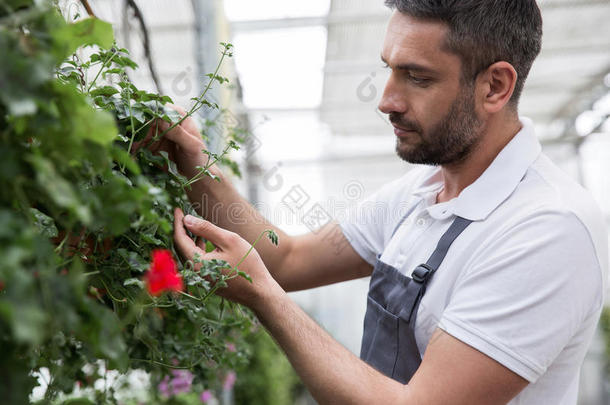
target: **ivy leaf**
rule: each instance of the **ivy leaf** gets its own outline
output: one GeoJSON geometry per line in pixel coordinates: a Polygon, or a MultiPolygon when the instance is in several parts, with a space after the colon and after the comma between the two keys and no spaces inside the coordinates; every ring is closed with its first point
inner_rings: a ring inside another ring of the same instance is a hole
{"type": "Polygon", "coordinates": [[[237,271],[238,275],[242,277],[251,283],[252,283],[252,280],[250,276],[246,273],[242,271],[237,271]]]}
{"type": "Polygon", "coordinates": [[[131,270],[142,273],[148,270],[149,266],[149,263],[141,257],[138,253],[129,251],[123,248],[121,248],[116,251],[125,261],[129,266],[131,270]]]}
{"type": "Polygon", "coordinates": [[[93,97],[101,96],[105,96],[109,97],[120,92],[114,87],[112,86],[103,86],[90,91],[90,95],[93,97]]]}
{"type": "Polygon", "coordinates": [[[58,230],[53,219],[34,208],[30,208],[30,212],[33,216],[35,220],[34,225],[42,235],[48,238],[54,238],[58,236],[58,230]]]}
{"type": "Polygon", "coordinates": [[[25,158],[30,161],[35,170],[36,175],[36,179],[39,185],[59,207],[70,209],[83,223],[88,224],[91,220],[91,213],[88,206],[81,202],[72,184],[65,179],[56,171],[55,167],[51,161],[41,156],[34,155],[30,155],[25,158]]]}
{"type": "Polygon", "coordinates": [[[96,143],[103,145],[108,145],[115,139],[118,132],[114,118],[109,112],[92,109],[85,96],[77,92],[74,87],[57,82],[54,82],[54,89],[57,93],[57,97],[61,97],[64,104],[64,109],[61,113],[68,114],[67,110],[69,110],[70,128],[74,137],[82,139],[88,139],[96,143]]]}
{"type": "Polygon", "coordinates": [[[163,109],[164,114],[162,115],[162,119],[163,119],[169,123],[174,123],[179,121],[182,117],[179,112],[168,106],[164,106],[163,109]]]}
{"type": "MultiPolygon", "coordinates": [[[[141,173],[140,167],[138,165],[133,159],[131,155],[124,150],[118,147],[114,147],[112,150],[112,156],[115,161],[121,165],[128,169],[133,173],[137,175],[141,173]]],[[[128,142],[130,140],[124,137],[124,141],[128,142]]]]}
{"type": "Polygon", "coordinates": [[[168,153],[164,151],[159,152],[159,153],[163,158],[168,169],[169,174],[170,173],[182,183],[186,183],[187,179],[179,173],[176,164],[170,159],[169,158],[168,153]]]}
{"type": "Polygon", "coordinates": [[[103,78],[106,78],[107,75],[112,74],[119,74],[124,73],[124,70],[121,68],[111,68],[109,69],[105,69],[102,73],[103,78]]]}
{"type": "Polygon", "coordinates": [[[29,343],[36,345],[40,344],[44,336],[45,332],[46,314],[37,306],[29,304],[27,305],[17,305],[13,306],[13,321],[14,319],[13,328],[15,339],[20,342],[29,343]]]}
{"type": "Polygon", "coordinates": [[[271,243],[277,246],[279,245],[279,238],[277,234],[272,230],[268,230],[267,233],[268,238],[270,239],[271,243]]]}
{"type": "Polygon", "coordinates": [[[130,279],[126,279],[123,283],[123,286],[127,286],[134,285],[138,286],[140,289],[144,289],[145,287],[145,283],[141,280],[137,278],[128,278],[130,279]]]}
{"type": "Polygon", "coordinates": [[[59,60],[64,59],[75,52],[80,46],[97,45],[103,48],[110,48],[114,40],[112,25],[95,18],[88,18],[71,24],[67,24],[53,33],[54,42],[52,51],[59,60]]]}

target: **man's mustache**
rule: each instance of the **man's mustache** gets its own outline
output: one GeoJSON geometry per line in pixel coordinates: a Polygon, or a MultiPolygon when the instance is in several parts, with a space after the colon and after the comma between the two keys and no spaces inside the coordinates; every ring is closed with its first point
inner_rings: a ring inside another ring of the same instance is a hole
{"type": "Polygon", "coordinates": [[[389,119],[392,124],[402,129],[409,131],[414,131],[420,133],[422,132],[420,126],[416,123],[402,117],[400,113],[393,112],[389,114],[389,119]]]}

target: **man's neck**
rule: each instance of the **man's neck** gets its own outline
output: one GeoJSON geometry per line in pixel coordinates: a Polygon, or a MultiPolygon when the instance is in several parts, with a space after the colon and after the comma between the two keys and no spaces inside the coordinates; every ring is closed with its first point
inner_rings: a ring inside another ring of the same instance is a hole
{"type": "Polygon", "coordinates": [[[459,163],[445,165],[441,166],[444,183],[444,187],[437,197],[437,203],[446,202],[456,197],[467,187],[479,178],[483,172],[487,169],[500,152],[520,130],[522,126],[516,115],[514,119],[490,121],[484,129],[481,139],[467,158],[459,163]]]}

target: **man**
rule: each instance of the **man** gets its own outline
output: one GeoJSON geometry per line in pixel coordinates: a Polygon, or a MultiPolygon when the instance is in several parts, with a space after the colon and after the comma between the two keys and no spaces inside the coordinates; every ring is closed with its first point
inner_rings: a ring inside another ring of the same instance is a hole
{"type": "MultiPolygon", "coordinates": [[[[603,305],[605,276],[607,269],[607,241],[603,217],[587,192],[566,177],[542,154],[530,120],[518,118],[517,105],[526,76],[541,46],[541,16],[535,0],[388,0],[387,4],[395,10],[389,22],[381,56],[391,71],[379,108],[394,123],[397,155],[410,162],[423,164],[377,192],[368,200],[385,202],[389,211],[405,203],[410,207],[404,219],[387,225],[370,211],[362,222],[340,225],[350,246],[337,252],[317,233],[292,238],[266,222],[225,180],[219,184],[207,178],[196,183],[188,196],[195,202],[204,201],[203,216],[220,207],[216,225],[175,211],[175,242],[184,257],[219,258],[235,265],[262,231],[271,227],[281,236],[279,248],[261,242],[239,267],[252,277],[253,283],[234,278],[220,294],[251,307],[284,351],[318,403],[357,404],[576,404],[580,368],[603,305]],[[286,292],[319,286],[372,275],[360,359],[338,344],[289,299],[286,292]],[[207,254],[187,236],[186,229],[213,242],[218,249],[207,254]],[[237,203],[249,208],[239,221],[232,221],[226,209],[237,203]]],[[[199,151],[205,147],[191,121],[168,133],[165,148],[172,148],[182,172],[191,177],[206,160],[199,151]]],[[[225,179],[216,166],[213,173],[225,179]]]]}

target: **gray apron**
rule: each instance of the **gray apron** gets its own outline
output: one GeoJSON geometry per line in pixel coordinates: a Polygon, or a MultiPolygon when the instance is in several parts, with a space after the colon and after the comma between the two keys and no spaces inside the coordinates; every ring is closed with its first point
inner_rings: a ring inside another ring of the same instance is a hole
{"type": "MultiPolygon", "coordinates": [[[[360,358],[385,375],[404,384],[408,382],[421,364],[421,357],[415,338],[415,325],[418,308],[430,280],[442,262],[453,242],[472,221],[457,217],[439,241],[435,250],[425,264],[421,264],[414,269],[411,278],[401,274],[397,269],[379,260],[380,255],[378,255],[371,278],[367,302],[367,307],[364,323],[364,329],[360,358]]],[[[392,237],[404,220],[415,210],[417,203],[402,219],[393,231],[392,237]]]]}

